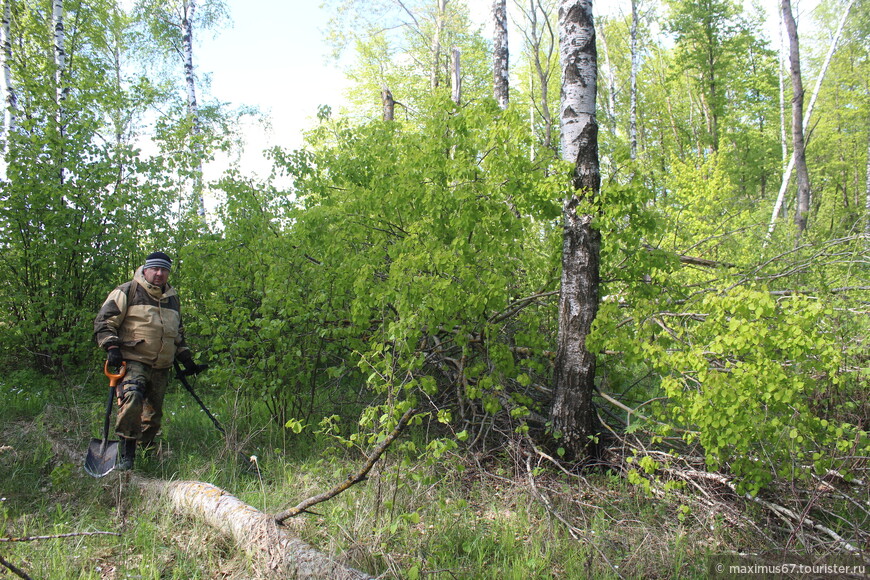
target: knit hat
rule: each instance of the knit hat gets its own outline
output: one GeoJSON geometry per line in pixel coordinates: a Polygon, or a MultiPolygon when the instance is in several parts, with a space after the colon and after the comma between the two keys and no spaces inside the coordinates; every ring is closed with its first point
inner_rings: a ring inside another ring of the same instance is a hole
{"type": "Polygon", "coordinates": [[[162,252],[154,252],[147,256],[143,269],[152,268],[163,268],[170,271],[172,262],[168,255],[162,252]]]}

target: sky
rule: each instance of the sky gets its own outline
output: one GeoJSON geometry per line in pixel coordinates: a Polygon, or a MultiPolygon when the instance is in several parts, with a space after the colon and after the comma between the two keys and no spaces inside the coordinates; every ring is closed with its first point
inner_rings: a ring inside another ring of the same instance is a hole
{"type": "MultiPolygon", "coordinates": [[[[270,165],[262,155],[262,150],[275,145],[296,149],[302,142],[302,131],[312,125],[319,105],[330,105],[334,110],[339,107],[345,85],[344,75],[334,62],[327,62],[328,48],[322,40],[327,18],[318,0],[223,0],[229,9],[232,24],[222,30],[201,32],[196,40],[194,60],[198,78],[210,80],[209,89],[203,100],[216,99],[234,106],[255,106],[271,116],[272,126],[269,132],[252,124],[244,128],[248,144],[240,163],[244,173],[268,174],[270,165]]],[[[215,165],[224,165],[229,161],[222,157],[215,165]]]]}

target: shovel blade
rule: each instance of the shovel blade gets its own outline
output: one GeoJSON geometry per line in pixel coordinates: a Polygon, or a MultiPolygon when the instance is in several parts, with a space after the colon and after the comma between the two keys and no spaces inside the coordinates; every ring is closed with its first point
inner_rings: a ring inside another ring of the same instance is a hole
{"type": "Polygon", "coordinates": [[[90,475],[97,478],[105,476],[110,472],[115,469],[118,457],[119,441],[105,441],[101,439],[92,439],[89,445],[87,456],[85,462],[84,469],[90,475]]]}

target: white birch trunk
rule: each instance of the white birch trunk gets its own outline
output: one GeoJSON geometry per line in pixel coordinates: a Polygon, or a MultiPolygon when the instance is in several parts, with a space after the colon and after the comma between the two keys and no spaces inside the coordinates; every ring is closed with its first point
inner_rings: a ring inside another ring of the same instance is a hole
{"type": "Polygon", "coordinates": [[[167,498],[176,511],[204,522],[231,538],[260,565],[262,575],[271,578],[323,578],[347,580],[370,579],[370,575],[343,565],[297,538],[291,536],[287,527],[279,526],[273,516],[267,515],[244,503],[225,491],[210,484],[193,481],[161,481],[137,478],[135,482],[147,492],[167,498]]]}
{"type": "Polygon", "coordinates": [[[191,149],[194,157],[195,164],[193,182],[192,201],[197,214],[203,218],[205,211],[203,195],[203,149],[200,141],[201,121],[198,110],[193,50],[194,34],[194,22],[197,5],[197,0],[189,0],[183,5],[182,25],[182,49],[183,67],[187,93],[188,112],[192,124],[191,137],[193,144],[191,149]]]}
{"type": "Polygon", "coordinates": [[[616,82],[614,72],[612,67],[607,44],[605,31],[603,30],[597,34],[597,38],[600,38],[605,60],[604,72],[607,79],[607,107],[605,113],[608,120],[614,131],[619,131],[619,128],[615,121],[616,115],[615,95],[616,89],[616,82]]]}
{"type": "MultiPolygon", "coordinates": [[[[839,21],[837,30],[829,48],[825,61],[817,79],[811,99],[803,118],[802,122],[804,127],[808,126],[816,100],[817,100],[821,85],[837,45],[841,36],[849,13],[854,3],[854,0],[850,0],[839,21]]],[[[769,239],[775,229],[777,216],[779,215],[794,166],[794,156],[792,156],[783,176],[782,183],[774,207],[768,229],[767,238],[769,239]]]]}
{"type": "Polygon", "coordinates": [[[639,19],[637,5],[637,0],[631,0],[631,7],[630,48],[631,67],[630,74],[630,98],[629,127],[630,159],[634,161],[637,157],[637,81],[639,63],[639,57],[637,47],[637,38],[639,23],[639,19]]]}
{"type": "Polygon", "coordinates": [[[501,109],[506,109],[509,102],[509,59],[507,13],[506,0],[493,0],[492,13],[494,24],[494,61],[493,68],[494,96],[501,109]]]}
{"type": "Polygon", "coordinates": [[[461,53],[459,48],[454,47],[451,52],[452,93],[452,100],[458,106],[461,102],[461,63],[460,61],[461,53]]]}
{"type": "Polygon", "coordinates": [[[597,55],[591,0],[559,0],[559,38],[562,84],[560,113],[562,157],[574,165],[573,189],[563,202],[563,240],[561,286],[559,302],[559,322],[554,377],[555,394],[550,416],[557,445],[564,450],[566,459],[582,461],[596,454],[591,439],[594,434],[592,402],[596,364],[596,356],[587,349],[585,341],[597,313],[599,284],[600,233],[593,225],[594,216],[581,210],[581,202],[595,200],[600,188],[600,172],[598,154],[598,126],[596,118],[597,55]]]}
{"type": "Polygon", "coordinates": [[[17,106],[17,100],[12,81],[11,67],[12,57],[11,24],[11,0],[3,0],[3,8],[2,23],[0,23],[0,59],[2,59],[2,78],[3,82],[2,91],[2,102],[4,102],[2,128],[2,135],[0,135],[0,145],[2,149],[0,153],[0,180],[5,181],[7,177],[7,157],[9,150],[9,140],[14,129],[15,119],[14,112],[17,106]]]}
{"type": "Polygon", "coordinates": [[[63,76],[66,64],[65,37],[65,33],[63,17],[63,0],[53,0],[52,9],[52,22],[54,30],[54,40],[55,80],[56,98],[58,105],[61,103],[63,95],[63,76]]]}
{"type": "MultiPolygon", "coordinates": [[[[62,137],[64,132],[62,108],[65,92],[63,83],[66,64],[65,33],[63,15],[64,11],[63,0],[52,0],[52,24],[54,31],[54,59],[55,69],[54,74],[56,105],[55,119],[58,135],[62,137]]],[[[58,178],[61,184],[65,182],[66,174],[64,166],[63,157],[61,157],[58,178]]]]}
{"type": "Polygon", "coordinates": [[[781,128],[780,132],[782,155],[782,164],[784,176],[788,163],[788,146],[786,129],[785,110],[785,88],[784,81],[785,59],[785,44],[783,40],[784,30],[784,24],[782,18],[782,10],[778,11],[779,17],[779,67],[778,71],[779,89],[780,111],[780,118],[781,128]]]}

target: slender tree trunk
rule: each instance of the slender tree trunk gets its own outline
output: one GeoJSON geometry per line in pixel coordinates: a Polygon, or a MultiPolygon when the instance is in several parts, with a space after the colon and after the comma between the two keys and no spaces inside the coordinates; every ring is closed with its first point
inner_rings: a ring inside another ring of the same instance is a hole
{"type": "Polygon", "coordinates": [[[461,59],[461,53],[459,48],[454,47],[451,52],[452,91],[452,100],[458,106],[461,102],[461,59]]]}
{"type": "Polygon", "coordinates": [[[548,15],[540,5],[540,0],[529,0],[529,11],[527,15],[530,26],[530,31],[527,37],[533,57],[538,80],[541,86],[540,101],[540,113],[544,127],[544,146],[549,149],[553,147],[553,120],[549,105],[549,82],[551,74],[550,62],[556,42],[556,35],[552,29],[548,15]],[[544,38],[547,34],[551,40],[544,55],[544,38]],[[538,13],[543,17],[539,35],[538,13]]]}
{"type": "Polygon", "coordinates": [[[778,71],[779,89],[780,111],[780,134],[782,154],[782,166],[784,175],[789,162],[788,159],[788,146],[785,109],[785,86],[784,81],[785,59],[785,45],[783,41],[784,27],[784,23],[782,17],[782,12],[780,9],[779,14],[779,39],[780,43],[779,50],[779,64],[778,71]]]}
{"type": "Polygon", "coordinates": [[[616,106],[615,102],[616,82],[614,73],[609,54],[605,32],[603,28],[601,31],[597,32],[597,39],[600,39],[604,57],[604,71],[607,82],[607,100],[605,114],[608,123],[612,128],[618,134],[619,127],[616,123],[616,106]]]}
{"type": "MultiPolygon", "coordinates": [[[[56,102],[55,120],[60,146],[63,147],[63,136],[65,131],[62,111],[65,92],[63,83],[66,64],[66,42],[64,22],[64,9],[63,0],[52,0],[52,24],[54,31],[54,62],[55,68],[54,75],[56,102]]],[[[58,156],[59,167],[58,172],[58,179],[61,184],[65,182],[66,174],[64,167],[64,154],[61,149],[58,156]]]]}
{"type": "Polygon", "coordinates": [[[197,0],[189,0],[184,4],[181,24],[182,28],[182,48],[183,68],[187,92],[187,105],[192,127],[191,132],[192,145],[191,149],[195,162],[192,197],[191,203],[199,216],[205,216],[203,193],[203,147],[200,141],[201,135],[201,120],[198,109],[193,51],[194,35],[194,22],[197,6],[197,0]]]}
{"type": "MultiPolygon", "coordinates": [[[[866,176],[866,191],[865,220],[865,233],[868,238],[867,242],[870,244],[870,131],[868,131],[867,163],[866,176]]],[[[870,128],[870,123],[868,123],[868,128],[870,128]]]]}
{"type": "Polygon", "coordinates": [[[502,109],[506,109],[509,102],[509,60],[507,15],[506,0],[493,0],[492,12],[494,25],[494,63],[493,67],[494,97],[502,109]]]}
{"type": "Polygon", "coordinates": [[[437,0],[437,10],[435,31],[432,42],[433,69],[431,75],[431,88],[434,89],[438,88],[440,84],[441,50],[441,39],[444,27],[444,22],[446,7],[448,0],[437,0]]]}
{"type": "Polygon", "coordinates": [[[592,209],[600,188],[600,174],[598,154],[598,127],[596,119],[597,54],[591,0],[560,0],[559,9],[560,61],[563,75],[561,97],[562,154],[564,159],[574,164],[573,190],[563,201],[563,217],[564,223],[558,340],[554,374],[555,397],[550,414],[553,430],[568,459],[581,460],[589,458],[593,451],[593,410],[592,401],[596,364],[596,355],[588,350],[585,342],[597,313],[599,283],[600,232],[594,227],[592,209]]]}
{"type": "Polygon", "coordinates": [[[631,67],[630,74],[630,96],[629,129],[630,155],[631,160],[635,160],[637,156],[637,80],[639,65],[639,57],[637,47],[637,39],[639,23],[637,0],[631,0],[631,7],[630,48],[631,67]]]}
{"type": "Polygon", "coordinates": [[[385,87],[382,90],[383,121],[394,121],[394,113],[395,103],[391,91],[385,87]]]}
{"type": "Polygon", "coordinates": [[[58,106],[62,100],[63,94],[63,76],[66,65],[66,44],[64,23],[63,16],[64,9],[63,0],[53,0],[52,20],[54,31],[54,36],[55,80],[56,98],[58,106]]]}
{"type": "Polygon", "coordinates": [[[3,78],[2,99],[4,106],[1,141],[2,139],[2,151],[0,151],[0,180],[6,181],[7,177],[7,157],[9,150],[9,143],[11,135],[15,127],[15,110],[17,106],[17,98],[12,82],[11,66],[12,58],[11,23],[11,4],[13,0],[3,0],[3,10],[2,23],[0,23],[0,59],[2,59],[3,78]]]}
{"type": "MultiPolygon", "coordinates": [[[[814,89],[812,97],[803,118],[802,125],[804,127],[809,126],[809,122],[824,78],[835,50],[843,31],[848,15],[855,0],[850,0],[843,13],[838,25],[838,28],[832,40],[824,63],[817,79],[814,89]]],[[[788,187],[795,160],[792,155],[783,177],[781,186],[772,214],[767,234],[768,238],[772,235],[776,223],[776,219],[779,213],[783,203],[785,192],[788,187]]],[[[784,12],[780,12],[782,17],[784,12]]]]}
{"type": "Polygon", "coordinates": [[[797,227],[797,240],[799,241],[807,227],[807,222],[809,206],[810,186],[809,176],[806,162],[803,118],[804,92],[801,74],[799,45],[796,24],[792,13],[790,0],[781,0],[781,7],[782,14],[789,40],[789,49],[790,71],[793,91],[792,102],[792,134],[794,163],[797,176],[797,200],[794,220],[797,227]]]}

